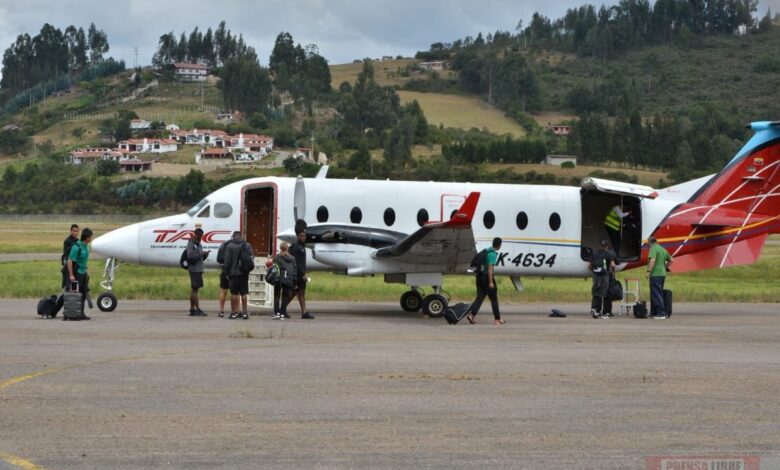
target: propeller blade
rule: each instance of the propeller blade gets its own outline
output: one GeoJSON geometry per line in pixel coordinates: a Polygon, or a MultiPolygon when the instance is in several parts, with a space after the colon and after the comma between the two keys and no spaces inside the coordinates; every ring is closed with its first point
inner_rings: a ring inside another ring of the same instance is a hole
{"type": "Polygon", "coordinates": [[[300,175],[296,180],[294,191],[294,220],[305,219],[306,213],[306,196],[304,180],[300,175]]]}

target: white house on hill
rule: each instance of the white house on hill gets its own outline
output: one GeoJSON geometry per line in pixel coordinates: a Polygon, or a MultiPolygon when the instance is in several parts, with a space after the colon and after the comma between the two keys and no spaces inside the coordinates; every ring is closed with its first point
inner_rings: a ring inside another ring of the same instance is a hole
{"type": "Polygon", "coordinates": [[[205,81],[209,74],[207,66],[203,64],[191,63],[174,63],[173,65],[175,78],[184,81],[205,81]]]}
{"type": "Polygon", "coordinates": [[[125,141],[121,141],[118,146],[120,151],[126,152],[153,153],[159,153],[174,152],[178,150],[178,141],[171,139],[152,139],[145,138],[141,139],[129,139],[125,141]]]}

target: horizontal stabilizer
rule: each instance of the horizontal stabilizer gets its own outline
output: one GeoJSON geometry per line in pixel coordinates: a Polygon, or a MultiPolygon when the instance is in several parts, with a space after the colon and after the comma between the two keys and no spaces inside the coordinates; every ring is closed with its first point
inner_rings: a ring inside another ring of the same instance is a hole
{"type": "Polygon", "coordinates": [[[674,259],[671,269],[673,273],[682,273],[686,272],[740,265],[751,264],[757,261],[759,257],[768,235],[764,234],[730,244],[719,246],[711,249],[676,257],[674,259]]]}
{"type": "Polygon", "coordinates": [[[398,243],[388,247],[382,248],[376,251],[375,256],[379,259],[392,259],[413,264],[436,265],[449,266],[453,265],[466,267],[476,252],[474,238],[471,225],[480,195],[478,192],[472,192],[449,221],[433,222],[425,225],[398,243]]]}

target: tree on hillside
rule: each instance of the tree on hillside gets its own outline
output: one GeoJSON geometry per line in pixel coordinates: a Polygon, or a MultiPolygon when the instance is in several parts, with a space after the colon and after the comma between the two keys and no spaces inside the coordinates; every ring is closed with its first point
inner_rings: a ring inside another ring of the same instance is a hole
{"type": "Polygon", "coordinates": [[[98,30],[94,23],[91,23],[87,34],[87,41],[90,51],[89,53],[90,63],[95,64],[103,61],[104,56],[109,50],[109,45],[106,33],[102,30],[98,30]]]}
{"type": "Polygon", "coordinates": [[[219,86],[223,93],[225,104],[232,109],[236,109],[247,115],[252,115],[257,112],[265,112],[268,106],[271,90],[271,82],[267,70],[260,65],[253,50],[243,55],[228,60],[223,66],[220,76],[219,86]]]}

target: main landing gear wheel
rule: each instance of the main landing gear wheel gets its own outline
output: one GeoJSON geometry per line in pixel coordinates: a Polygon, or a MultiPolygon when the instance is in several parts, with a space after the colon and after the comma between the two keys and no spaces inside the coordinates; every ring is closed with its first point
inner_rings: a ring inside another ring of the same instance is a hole
{"type": "Polygon", "coordinates": [[[412,291],[408,291],[403,294],[400,299],[400,303],[402,308],[405,312],[417,312],[421,310],[423,301],[422,295],[418,292],[413,290],[412,291]]]}
{"type": "Polygon", "coordinates": [[[100,294],[97,298],[97,304],[100,311],[105,312],[110,312],[114,311],[117,306],[118,302],[117,298],[113,293],[109,292],[105,292],[100,294]]]}
{"type": "Polygon", "coordinates": [[[431,294],[424,298],[422,306],[422,309],[425,314],[431,317],[438,317],[442,316],[448,305],[447,299],[443,295],[437,294],[431,294]]]}

